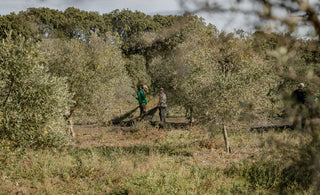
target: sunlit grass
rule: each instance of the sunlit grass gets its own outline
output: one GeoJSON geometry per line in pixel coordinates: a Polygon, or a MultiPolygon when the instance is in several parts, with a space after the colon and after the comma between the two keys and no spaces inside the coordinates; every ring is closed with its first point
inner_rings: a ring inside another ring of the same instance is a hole
{"type": "MultiPolygon", "coordinates": [[[[125,146],[117,145],[104,145],[93,147],[89,144],[85,147],[80,148],[76,146],[59,150],[30,150],[12,155],[10,161],[1,161],[0,190],[3,194],[11,193],[40,194],[73,194],[77,193],[96,194],[195,194],[268,193],[278,192],[282,177],[282,170],[287,164],[282,162],[284,157],[283,152],[277,146],[277,141],[296,146],[303,140],[299,133],[285,131],[281,133],[272,131],[262,134],[247,132],[231,135],[230,138],[233,150],[232,154],[225,153],[223,149],[223,138],[219,135],[213,136],[205,131],[196,127],[185,130],[166,130],[148,129],[132,132],[116,132],[106,129],[100,133],[105,136],[97,136],[96,132],[87,132],[94,134],[96,139],[110,139],[109,134],[118,136],[119,140],[127,138],[125,146]],[[132,139],[128,139],[131,135],[132,139]]],[[[291,186],[293,191],[306,192],[301,186],[291,186]]]]}

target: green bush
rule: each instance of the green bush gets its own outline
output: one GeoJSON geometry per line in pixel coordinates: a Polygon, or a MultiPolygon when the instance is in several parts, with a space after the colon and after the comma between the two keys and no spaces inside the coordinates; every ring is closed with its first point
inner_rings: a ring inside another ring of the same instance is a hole
{"type": "Polygon", "coordinates": [[[68,137],[65,133],[66,123],[64,116],[68,114],[69,110],[71,96],[66,85],[65,79],[56,77],[49,74],[47,70],[43,65],[44,59],[40,54],[37,44],[31,41],[20,37],[13,41],[10,36],[0,43],[0,89],[1,93],[0,98],[0,139],[6,139],[12,141],[12,146],[33,147],[60,146],[66,144],[70,141],[68,137]]]}

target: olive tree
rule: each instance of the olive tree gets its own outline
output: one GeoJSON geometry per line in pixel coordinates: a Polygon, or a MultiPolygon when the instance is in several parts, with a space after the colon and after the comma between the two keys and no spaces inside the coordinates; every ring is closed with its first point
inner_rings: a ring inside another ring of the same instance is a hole
{"type": "Polygon", "coordinates": [[[14,146],[32,147],[53,146],[59,146],[69,142],[68,136],[65,133],[66,124],[64,116],[69,114],[69,109],[72,103],[70,94],[64,78],[53,76],[44,65],[45,60],[41,54],[38,45],[31,40],[26,40],[20,36],[13,40],[10,35],[0,43],[0,102],[0,139],[6,139],[11,140],[14,146]]]}
{"type": "MultiPolygon", "coordinates": [[[[229,14],[235,16],[243,15],[247,18],[255,18],[255,22],[250,25],[256,29],[284,32],[299,36],[303,33],[309,39],[316,39],[317,41],[309,41],[305,54],[313,56],[310,63],[307,58],[298,59],[293,57],[299,49],[295,48],[291,48],[286,45],[271,53],[276,59],[278,65],[286,68],[278,70],[277,75],[279,75],[284,79],[292,83],[306,82],[310,86],[319,86],[320,82],[318,71],[319,61],[317,57],[319,50],[320,26],[319,14],[320,6],[319,1],[307,0],[284,0],[280,1],[268,0],[232,0],[227,3],[222,1],[210,0],[206,1],[192,0],[180,0],[181,5],[184,9],[194,13],[205,11],[210,13],[229,14]],[[298,62],[292,63],[291,58],[297,59],[298,62]],[[313,67],[305,73],[306,67],[313,67]]],[[[319,104],[312,104],[307,106],[308,114],[306,114],[310,124],[306,130],[311,137],[311,141],[300,148],[301,152],[300,156],[302,160],[297,160],[292,163],[292,166],[296,166],[297,170],[305,169],[313,175],[314,184],[313,187],[314,193],[317,194],[320,190],[319,184],[320,178],[319,150],[320,146],[320,130],[318,121],[319,119],[319,104]]],[[[299,175],[299,171],[292,174],[295,176],[299,175]]],[[[284,98],[284,102],[288,102],[288,98],[284,98]]],[[[309,180],[306,178],[299,178],[302,180],[309,180]]]]}
{"type": "Polygon", "coordinates": [[[226,135],[226,128],[233,124],[245,115],[252,115],[251,118],[266,118],[278,110],[274,108],[270,99],[270,89],[276,87],[281,80],[275,73],[274,64],[270,63],[266,61],[250,48],[252,40],[238,37],[232,34],[217,33],[210,28],[204,26],[190,32],[185,35],[187,37],[184,42],[178,45],[171,56],[167,57],[159,57],[154,60],[151,67],[153,71],[152,78],[157,78],[159,83],[170,83],[171,92],[175,98],[177,103],[186,107],[192,109],[193,115],[197,120],[205,123],[220,124],[223,128],[226,135]]]}
{"type": "Polygon", "coordinates": [[[133,86],[137,89],[141,89],[139,88],[143,85],[150,85],[151,81],[150,75],[148,75],[148,72],[146,68],[146,61],[144,57],[144,56],[136,54],[137,55],[132,55],[126,59],[126,64],[125,66],[128,73],[133,83],[133,86]]]}
{"type": "Polygon", "coordinates": [[[119,47],[119,38],[110,34],[106,34],[105,37],[99,37],[94,34],[86,42],[76,39],[67,40],[57,39],[52,39],[44,40],[42,44],[43,54],[47,57],[48,61],[47,65],[50,71],[55,75],[66,78],[70,93],[73,94],[72,100],[75,102],[67,118],[70,122],[75,111],[78,116],[85,116],[84,119],[89,116],[93,116],[94,122],[107,123],[116,107],[122,102],[131,101],[133,92],[131,81],[125,69],[125,62],[119,47]]]}

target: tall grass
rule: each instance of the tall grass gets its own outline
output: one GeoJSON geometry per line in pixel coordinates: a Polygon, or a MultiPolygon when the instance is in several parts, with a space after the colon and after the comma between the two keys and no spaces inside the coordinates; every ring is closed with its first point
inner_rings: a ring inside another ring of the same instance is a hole
{"type": "MultiPolygon", "coordinates": [[[[231,142],[234,149],[234,154],[223,153],[222,137],[216,136],[213,139],[210,135],[194,128],[189,130],[175,130],[158,132],[157,138],[146,140],[127,146],[105,146],[80,148],[74,147],[57,150],[29,150],[11,154],[9,160],[1,160],[0,171],[0,193],[5,194],[15,193],[30,194],[151,194],[251,194],[259,193],[266,194],[282,192],[286,193],[307,193],[309,188],[297,180],[291,179],[295,172],[282,161],[280,152],[274,153],[280,149],[273,145],[272,140],[280,139],[294,145],[298,143],[295,133],[286,131],[282,133],[270,132],[263,135],[243,132],[241,136],[235,134],[231,136],[231,142]],[[207,147],[205,143],[210,141],[215,143],[213,147],[207,147]],[[263,160],[267,157],[275,156],[273,160],[263,160]]],[[[155,131],[146,129],[141,132],[135,132],[130,134],[148,135],[155,131]]],[[[120,137],[123,132],[118,133],[120,137]]]]}

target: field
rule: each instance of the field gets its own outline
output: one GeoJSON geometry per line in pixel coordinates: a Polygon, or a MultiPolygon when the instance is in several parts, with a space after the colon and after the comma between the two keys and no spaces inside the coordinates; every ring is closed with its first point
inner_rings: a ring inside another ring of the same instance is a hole
{"type": "Polygon", "coordinates": [[[308,139],[299,133],[292,131],[256,133],[245,130],[230,131],[230,141],[233,152],[229,154],[224,151],[223,137],[220,130],[214,130],[199,126],[194,126],[183,129],[161,129],[150,126],[146,123],[140,122],[131,127],[75,126],[76,136],[73,146],[57,149],[29,150],[9,153],[1,156],[0,173],[0,194],[235,194],[272,194],[282,192],[309,193],[307,189],[291,180],[286,183],[286,176],[284,171],[292,162],[294,151],[300,144],[308,139]]]}
{"type": "Polygon", "coordinates": [[[103,13],[70,7],[63,10],[47,8],[32,8],[0,16],[0,194],[316,194],[320,192],[320,68],[320,22],[318,18],[320,5],[301,0],[263,1],[236,1],[222,4],[190,0],[179,0],[182,11],[173,15],[150,14],[128,9],[117,9],[107,13],[103,13]],[[225,32],[196,14],[204,11],[219,13],[250,16],[246,26],[253,26],[249,33],[240,29],[225,32]],[[167,125],[160,124],[158,118],[151,117],[157,110],[162,87],[167,98],[167,125]],[[147,116],[144,122],[138,122],[138,101],[147,105],[147,116]],[[231,148],[225,146],[223,133],[227,131],[231,148]],[[199,12],[187,8],[194,3],[199,6],[199,12]],[[300,29],[308,29],[304,37],[298,36],[300,29]]]}

